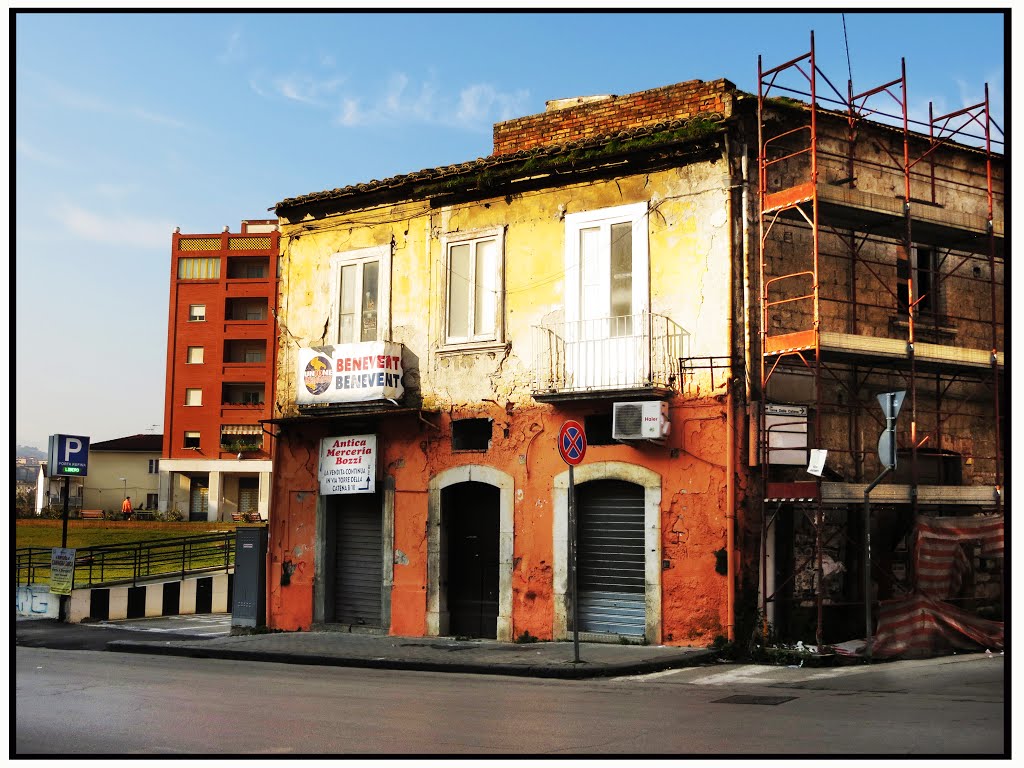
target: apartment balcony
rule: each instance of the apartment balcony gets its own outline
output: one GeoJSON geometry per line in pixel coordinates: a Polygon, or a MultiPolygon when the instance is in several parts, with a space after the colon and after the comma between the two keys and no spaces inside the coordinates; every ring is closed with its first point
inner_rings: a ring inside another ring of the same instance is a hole
{"type": "Polygon", "coordinates": [[[679,359],[685,356],[688,333],[666,316],[645,312],[632,315],[550,323],[533,328],[534,369],[533,398],[542,402],[615,397],[664,397],[680,388],[679,359]]]}

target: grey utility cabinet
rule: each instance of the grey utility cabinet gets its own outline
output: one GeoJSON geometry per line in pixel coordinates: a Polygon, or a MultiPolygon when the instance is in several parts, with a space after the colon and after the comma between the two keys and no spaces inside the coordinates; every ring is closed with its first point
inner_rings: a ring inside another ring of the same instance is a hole
{"type": "Polygon", "coordinates": [[[266,625],[266,561],[268,537],[268,531],[266,525],[256,527],[239,527],[236,531],[235,556],[235,568],[232,591],[233,598],[232,613],[232,626],[257,627],[266,625]]]}

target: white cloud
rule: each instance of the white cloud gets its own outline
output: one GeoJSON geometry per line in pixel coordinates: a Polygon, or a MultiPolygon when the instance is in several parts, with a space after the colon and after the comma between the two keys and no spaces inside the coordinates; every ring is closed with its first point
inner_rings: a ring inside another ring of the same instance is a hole
{"type": "Polygon", "coordinates": [[[129,118],[180,128],[188,128],[185,123],[175,118],[151,111],[143,107],[129,104],[112,104],[87,92],[68,87],[39,75],[34,75],[44,83],[45,92],[58,103],[72,109],[129,118]]]}
{"type": "Polygon", "coordinates": [[[358,100],[349,98],[342,100],[341,111],[336,120],[337,123],[346,127],[353,127],[362,123],[365,121],[364,117],[361,112],[358,100]]]}
{"type": "Polygon", "coordinates": [[[71,234],[89,241],[123,246],[164,248],[170,241],[173,225],[170,221],[120,214],[106,214],[93,212],[74,205],[69,204],[58,210],[60,222],[71,234]]]}
{"type": "Polygon", "coordinates": [[[58,158],[52,155],[42,151],[20,138],[16,139],[16,149],[17,153],[27,158],[52,167],[59,167],[63,165],[62,161],[58,158]]]}
{"type": "Polygon", "coordinates": [[[482,122],[491,123],[516,117],[525,110],[528,99],[528,91],[520,90],[513,93],[502,93],[489,84],[474,84],[461,91],[455,115],[459,122],[477,123],[482,122]]]}
{"type": "Polygon", "coordinates": [[[528,100],[528,91],[522,90],[511,93],[502,92],[490,84],[476,84],[466,87],[454,97],[445,95],[434,80],[425,80],[416,84],[404,73],[395,73],[390,79],[386,88],[375,103],[364,106],[360,100],[352,96],[343,97],[336,123],[348,127],[393,123],[405,121],[428,124],[450,125],[472,129],[489,129],[492,123],[521,114],[528,100]]]}
{"type": "Polygon", "coordinates": [[[245,50],[241,32],[239,30],[235,30],[230,33],[226,42],[224,51],[218,56],[219,60],[225,62],[242,61],[245,57],[245,50]]]}
{"type": "Polygon", "coordinates": [[[282,97],[288,100],[320,107],[329,107],[332,101],[331,96],[344,82],[344,78],[336,78],[320,80],[304,75],[291,74],[278,76],[271,79],[270,84],[273,90],[269,92],[262,88],[254,81],[250,81],[250,85],[257,94],[266,98],[275,95],[282,97]]]}

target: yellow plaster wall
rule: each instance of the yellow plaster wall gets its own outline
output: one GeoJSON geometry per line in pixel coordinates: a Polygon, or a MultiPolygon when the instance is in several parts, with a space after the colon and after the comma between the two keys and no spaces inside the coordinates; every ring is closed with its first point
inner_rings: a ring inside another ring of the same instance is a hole
{"type": "Polygon", "coordinates": [[[666,315],[690,334],[687,354],[702,356],[728,356],[729,241],[727,209],[728,183],[723,164],[700,163],[686,167],[466,203],[431,210],[426,203],[403,203],[344,213],[317,221],[282,225],[283,238],[279,401],[284,415],[295,414],[295,349],[330,342],[324,335],[331,301],[330,260],[333,253],[393,243],[391,279],[391,339],[407,347],[407,385],[419,386],[424,408],[474,404],[486,399],[518,405],[530,403],[533,356],[532,328],[564,307],[565,214],[648,201],[651,311],[666,315]],[[504,324],[506,344],[464,354],[447,352],[443,348],[445,290],[444,235],[505,226],[504,324]]]}

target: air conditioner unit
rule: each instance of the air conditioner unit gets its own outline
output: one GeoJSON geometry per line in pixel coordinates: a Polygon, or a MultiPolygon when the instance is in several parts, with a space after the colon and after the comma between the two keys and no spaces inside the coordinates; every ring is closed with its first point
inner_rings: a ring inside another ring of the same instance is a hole
{"type": "Polygon", "coordinates": [[[663,401],[618,402],[613,405],[613,414],[612,437],[617,440],[658,440],[667,436],[671,428],[668,414],[668,404],[663,401]]]}

